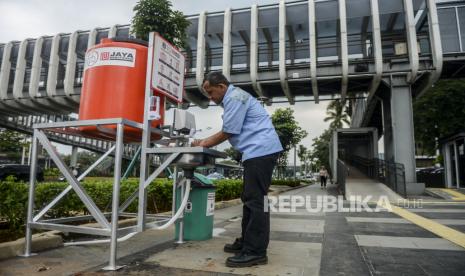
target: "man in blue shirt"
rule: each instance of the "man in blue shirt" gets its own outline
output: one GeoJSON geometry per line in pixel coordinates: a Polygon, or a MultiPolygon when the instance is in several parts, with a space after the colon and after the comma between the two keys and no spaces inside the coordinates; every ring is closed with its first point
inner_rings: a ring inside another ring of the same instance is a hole
{"type": "Polygon", "coordinates": [[[272,174],[278,158],[283,149],[278,136],[272,124],[271,119],[265,110],[255,98],[241,89],[230,84],[226,77],[219,72],[211,72],[205,77],[202,87],[213,101],[224,108],[223,121],[223,126],[221,131],[203,140],[195,140],[192,146],[212,147],[228,140],[236,150],[242,153],[242,158],[244,170],[244,184],[241,198],[243,203],[242,232],[241,238],[236,239],[234,243],[225,245],[224,250],[230,253],[239,253],[232,257],[227,258],[226,265],[232,267],[244,267],[267,263],[266,251],[269,243],[270,221],[269,210],[265,210],[264,204],[272,178],[272,174]]]}

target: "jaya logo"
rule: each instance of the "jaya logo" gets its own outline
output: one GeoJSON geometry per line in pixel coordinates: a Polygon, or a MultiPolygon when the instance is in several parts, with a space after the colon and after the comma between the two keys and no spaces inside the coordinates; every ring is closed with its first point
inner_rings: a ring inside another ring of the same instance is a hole
{"type": "Polygon", "coordinates": [[[114,66],[118,66],[135,67],[136,51],[135,49],[116,47],[105,47],[103,48],[97,48],[89,50],[86,55],[85,68],[86,69],[99,66],[107,66],[109,65],[114,66]]]}
{"type": "Polygon", "coordinates": [[[116,60],[132,62],[134,61],[134,57],[132,53],[128,52],[122,52],[124,51],[119,52],[119,51],[117,52],[111,52],[107,55],[109,60],[116,60]]]}

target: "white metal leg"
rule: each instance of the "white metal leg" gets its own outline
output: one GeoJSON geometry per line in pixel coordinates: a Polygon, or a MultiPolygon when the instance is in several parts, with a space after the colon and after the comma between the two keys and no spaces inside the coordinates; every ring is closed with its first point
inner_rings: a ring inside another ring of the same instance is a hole
{"type": "Polygon", "coordinates": [[[34,200],[35,189],[36,175],[37,155],[38,151],[38,145],[37,134],[38,130],[34,130],[34,133],[32,143],[32,152],[31,157],[32,157],[30,169],[29,193],[28,202],[27,218],[26,227],[25,248],[24,257],[29,257],[36,254],[31,254],[32,236],[32,231],[30,223],[31,223],[33,218],[34,200]]]}
{"type": "Polygon", "coordinates": [[[117,250],[117,244],[119,213],[119,199],[121,176],[122,156],[123,148],[123,144],[124,126],[121,124],[117,124],[117,131],[116,152],[115,157],[114,178],[113,189],[112,212],[111,229],[110,256],[109,265],[102,269],[107,270],[118,270],[124,266],[116,266],[117,250]]]}

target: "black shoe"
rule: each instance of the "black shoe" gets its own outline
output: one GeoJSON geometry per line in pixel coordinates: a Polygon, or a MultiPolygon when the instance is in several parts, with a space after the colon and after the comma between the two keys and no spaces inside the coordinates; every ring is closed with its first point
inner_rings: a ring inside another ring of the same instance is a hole
{"type": "Polygon", "coordinates": [[[224,247],[224,252],[231,253],[240,253],[242,249],[242,239],[237,237],[233,244],[226,244],[224,247]]]}
{"type": "Polygon", "coordinates": [[[240,254],[227,258],[226,262],[226,266],[229,267],[248,267],[256,265],[261,265],[266,264],[268,263],[268,259],[266,255],[255,255],[247,253],[240,253],[240,254]]]}

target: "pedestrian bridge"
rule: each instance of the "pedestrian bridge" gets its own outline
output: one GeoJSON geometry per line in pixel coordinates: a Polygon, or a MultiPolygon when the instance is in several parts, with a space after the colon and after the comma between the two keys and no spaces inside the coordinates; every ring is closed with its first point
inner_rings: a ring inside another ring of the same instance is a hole
{"type": "MultiPolygon", "coordinates": [[[[184,51],[187,58],[186,100],[205,107],[209,102],[199,87],[205,73],[214,70],[221,70],[235,83],[258,97],[269,99],[284,97],[292,104],[301,97],[312,97],[317,101],[322,97],[336,94],[344,98],[351,93],[374,93],[383,77],[406,74],[408,83],[413,84],[413,95],[419,94],[427,88],[442,74],[446,77],[457,77],[462,75],[463,42],[465,18],[465,7],[457,1],[409,0],[331,0],[327,1],[309,1],[281,2],[277,4],[216,12],[189,16],[188,45],[184,51]]],[[[77,112],[86,50],[106,37],[128,37],[130,25],[117,25],[107,28],[96,28],[92,30],[8,42],[0,45],[0,110],[3,115],[77,112]]]]}
{"type": "MultiPolygon", "coordinates": [[[[209,102],[204,92],[199,88],[206,72],[220,70],[234,83],[270,104],[277,98],[283,98],[291,104],[302,99],[318,101],[327,98],[350,99],[353,110],[352,127],[376,127],[380,136],[384,135],[386,159],[405,164],[407,182],[415,182],[415,160],[413,132],[412,100],[420,96],[440,78],[465,77],[465,1],[433,0],[317,0],[287,2],[282,0],[276,4],[215,12],[205,12],[187,17],[191,23],[188,29],[188,45],[184,51],[187,61],[187,71],[184,97],[187,102],[206,108],[209,102]]],[[[107,37],[129,37],[130,25],[116,25],[111,27],[32,38],[0,44],[0,116],[10,117],[24,115],[67,114],[78,111],[86,50],[107,37]]]]}

